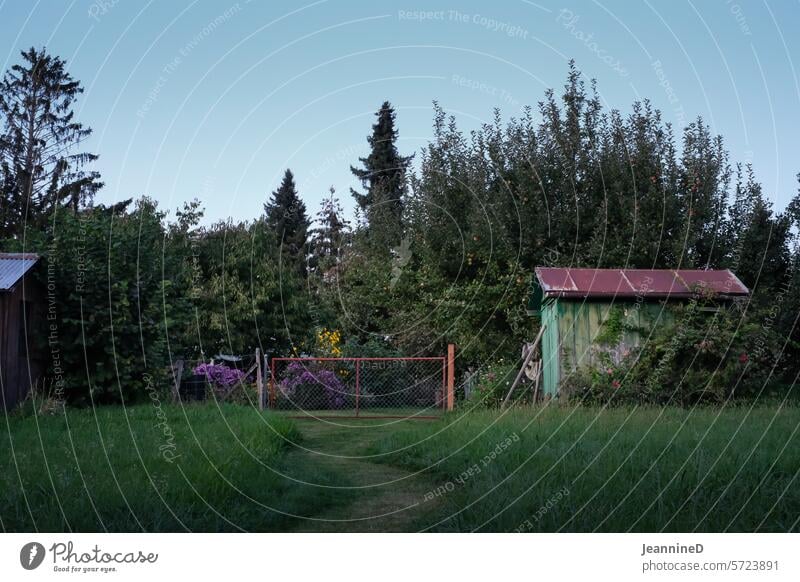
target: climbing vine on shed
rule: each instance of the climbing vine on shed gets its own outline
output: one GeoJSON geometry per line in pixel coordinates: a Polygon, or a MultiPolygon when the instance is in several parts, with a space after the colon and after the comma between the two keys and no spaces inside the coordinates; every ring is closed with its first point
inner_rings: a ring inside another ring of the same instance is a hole
{"type": "Polygon", "coordinates": [[[622,339],[624,333],[629,332],[638,332],[642,331],[638,326],[630,324],[626,320],[626,316],[625,309],[619,306],[612,306],[608,312],[608,316],[602,324],[601,330],[597,335],[595,339],[595,343],[600,345],[613,346],[617,345],[622,339]]]}

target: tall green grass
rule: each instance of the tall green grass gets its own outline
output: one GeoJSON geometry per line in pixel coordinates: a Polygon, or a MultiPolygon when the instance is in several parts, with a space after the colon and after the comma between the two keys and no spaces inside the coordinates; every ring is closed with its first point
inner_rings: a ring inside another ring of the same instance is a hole
{"type": "MultiPolygon", "coordinates": [[[[13,414],[0,421],[0,524],[2,531],[267,531],[284,529],[294,521],[287,514],[308,515],[342,499],[342,494],[327,495],[324,489],[301,485],[278,474],[288,442],[300,437],[291,421],[238,406],[166,406],[159,408],[149,405],[131,407],[102,407],[95,411],[67,409],[65,415],[31,416],[13,414]]],[[[342,479],[338,476],[316,472],[309,466],[308,480],[322,484],[342,479]]]]}
{"type": "Polygon", "coordinates": [[[800,408],[772,406],[698,409],[656,408],[639,409],[555,408],[472,413],[448,417],[445,423],[409,425],[378,442],[371,452],[383,461],[433,473],[442,485],[420,502],[430,504],[431,511],[419,527],[439,531],[715,531],[797,531],[800,517],[800,408]]]}
{"type": "MultiPolygon", "coordinates": [[[[409,528],[447,531],[797,531],[800,512],[800,407],[759,406],[718,409],[643,409],[557,408],[449,415],[444,421],[402,422],[381,429],[374,441],[360,462],[381,462],[429,472],[431,488],[420,500],[420,521],[409,528]]],[[[303,440],[296,427],[313,432],[317,440],[352,438],[363,444],[358,430],[344,431],[303,420],[298,422],[239,406],[162,407],[144,405],[67,411],[64,415],[37,416],[13,414],[0,421],[0,529],[7,531],[282,531],[303,523],[291,515],[314,517],[358,501],[348,464],[317,462],[316,456],[290,451],[290,443],[303,440]]],[[[348,450],[346,442],[332,445],[334,452],[348,450]]]]}

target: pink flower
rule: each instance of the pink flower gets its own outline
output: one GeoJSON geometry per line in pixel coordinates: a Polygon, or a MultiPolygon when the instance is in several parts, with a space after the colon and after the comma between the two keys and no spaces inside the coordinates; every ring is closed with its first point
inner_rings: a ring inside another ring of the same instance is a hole
{"type": "Polygon", "coordinates": [[[614,371],[613,368],[608,368],[607,371],[608,374],[611,375],[612,375],[614,371]]]}
{"type": "Polygon", "coordinates": [[[745,363],[749,361],[749,358],[747,354],[743,352],[739,357],[739,361],[742,363],[745,363]]]}
{"type": "Polygon", "coordinates": [[[618,380],[614,380],[613,382],[612,380],[612,387],[615,389],[619,389],[621,385],[619,381],[618,380]]]}

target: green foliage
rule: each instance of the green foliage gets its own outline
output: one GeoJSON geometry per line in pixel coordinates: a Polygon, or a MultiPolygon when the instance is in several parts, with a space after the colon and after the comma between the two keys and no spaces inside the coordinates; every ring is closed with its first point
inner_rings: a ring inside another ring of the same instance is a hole
{"type": "MultiPolygon", "coordinates": [[[[142,197],[131,211],[129,201],[114,208],[98,206],[75,213],[63,209],[57,213],[51,230],[29,236],[26,246],[44,250],[43,267],[37,272],[48,291],[48,326],[34,337],[48,341],[48,377],[55,381],[54,391],[74,404],[138,401],[144,399],[151,388],[168,394],[172,381],[168,365],[179,359],[195,360],[221,353],[252,354],[258,346],[267,353],[284,354],[308,338],[314,327],[301,275],[293,268],[281,268],[274,236],[263,222],[232,225],[221,223],[205,229],[197,226],[202,214],[196,201],[185,206],[171,223],[152,201],[142,197]]],[[[8,250],[19,248],[19,241],[6,241],[8,250]]]]}
{"type": "Polygon", "coordinates": [[[621,339],[623,334],[626,330],[624,321],[625,317],[623,308],[616,305],[609,310],[607,318],[603,323],[601,331],[594,340],[598,344],[603,344],[611,346],[617,345],[621,339]]]}
{"type": "MultiPolygon", "coordinates": [[[[732,171],[722,139],[714,135],[702,120],[693,121],[677,136],[648,101],[634,103],[629,115],[603,110],[594,82],[588,88],[573,65],[561,95],[549,90],[539,107],[537,123],[531,110],[503,125],[498,111],[493,121],[466,136],[436,103],[432,140],[422,152],[419,171],[410,178],[410,190],[405,199],[403,243],[386,256],[356,242],[338,263],[335,293],[346,336],[386,335],[403,353],[440,352],[449,341],[458,344],[460,366],[482,366],[501,357],[515,357],[522,342],[531,340],[533,326],[525,311],[528,285],[535,266],[635,267],[644,268],[732,268],[755,290],[753,309],[770,309],[773,293],[791,277],[789,249],[794,237],[790,227],[793,206],[785,214],[776,214],[764,200],[751,168],[736,167],[734,197],[729,201],[732,171]]],[[[615,344],[628,328],[619,313],[613,313],[600,337],[601,343],[615,344]]],[[[781,317],[775,331],[796,338],[791,312],[781,317]]]]}
{"type": "Polygon", "coordinates": [[[309,263],[311,270],[317,274],[320,281],[333,269],[337,266],[348,242],[349,223],[344,217],[344,212],[338,199],[335,195],[335,189],[331,186],[329,197],[322,201],[320,210],[317,214],[317,227],[311,230],[310,251],[309,263]]]}
{"type": "Polygon", "coordinates": [[[781,339],[776,330],[764,325],[765,312],[749,312],[737,305],[716,305],[712,300],[701,300],[671,307],[676,315],[674,321],[656,330],[643,345],[636,349],[618,365],[607,358],[601,365],[572,372],[563,381],[562,392],[565,397],[578,401],[618,405],[634,403],[643,404],[675,404],[685,406],[701,403],[723,403],[734,399],[778,396],[780,374],[789,363],[780,354],[781,339]]]}
{"type": "MultiPolygon", "coordinates": [[[[432,140],[421,152],[418,172],[410,173],[411,158],[398,154],[395,110],[385,101],[368,138],[370,152],[352,172],[362,182],[362,192],[352,192],[364,221],[352,234],[332,190],[312,231],[290,170],[272,195],[260,220],[197,227],[202,213],[197,201],[186,205],[172,222],[146,198],[129,210],[129,201],[110,207],[86,207],[99,184],[97,174],[80,169],[95,156],[70,151],[90,130],[72,121],[72,105],[81,88],[59,59],[31,49],[6,76],[0,96],[3,114],[0,227],[5,249],[43,252],[53,282],[57,348],[63,356],[67,398],[76,402],[142,399],[146,375],[166,391],[166,367],[178,357],[199,359],[221,353],[250,354],[258,347],[272,355],[310,352],[314,329],[340,329],[349,354],[442,354],[448,342],[457,344],[459,368],[482,367],[517,357],[521,343],[532,339],[534,326],[525,311],[533,269],[538,266],[732,268],[754,290],[752,301],[743,314],[691,315],[682,329],[664,329],[627,363],[623,377],[606,374],[580,380],[577,390],[596,400],[622,391],[643,391],[640,400],[649,402],[717,400],[757,393],[757,374],[792,384],[800,361],[800,306],[799,197],[782,213],[773,210],[749,166],[731,166],[723,142],[701,118],[676,132],[647,100],[632,104],[629,114],[603,108],[595,82],[586,83],[572,62],[562,91],[548,90],[539,105],[504,123],[498,110],[491,121],[467,134],[435,103],[432,140]],[[40,125],[47,145],[32,143],[19,133],[20,123],[36,113],[13,105],[38,86],[58,113],[40,125]],[[35,220],[22,240],[24,196],[19,193],[27,182],[33,214],[52,221],[35,220]],[[24,161],[40,147],[53,153],[34,171],[24,161]],[[743,372],[735,361],[741,351],[751,355],[743,372]],[[56,179],[46,184],[42,177],[56,167],[56,179]],[[667,370],[654,373],[661,361],[673,362],[667,370]],[[787,354],[772,370],[776,354],[787,354]],[[646,377],[658,377],[658,390],[646,377]],[[746,332],[759,343],[749,346],[746,332]]],[[[615,345],[627,328],[622,314],[612,310],[598,343],[615,345]]]]}
{"type": "MultiPolygon", "coordinates": [[[[187,231],[176,225],[166,227],[154,202],[143,197],[132,211],[115,212],[101,205],[75,214],[64,209],[56,214],[52,229],[26,244],[43,249],[45,267],[37,272],[48,292],[47,329],[49,364],[59,361],[64,371],[62,382],[55,387],[69,401],[79,403],[103,403],[142,399],[150,386],[167,390],[167,367],[171,353],[181,353],[186,347],[187,331],[193,318],[192,301],[185,291],[191,283],[190,250],[185,243],[187,231]]],[[[51,369],[52,378],[60,376],[51,369]]]]}
{"type": "Polygon", "coordinates": [[[772,208],[772,204],[763,197],[761,186],[756,180],[752,169],[749,165],[744,168],[737,168],[737,181],[733,202],[730,208],[729,235],[733,242],[730,252],[731,266],[739,275],[742,280],[754,293],[755,302],[761,307],[772,300],[772,296],[788,277],[791,264],[790,241],[792,240],[790,212],[775,214],[772,208]]]}
{"type": "Polygon", "coordinates": [[[402,235],[403,201],[406,189],[406,173],[412,157],[401,156],[398,152],[396,145],[398,135],[395,125],[395,111],[387,100],[376,114],[378,120],[373,126],[372,135],[367,138],[370,148],[370,154],[365,158],[359,159],[364,168],[351,167],[351,171],[362,183],[365,193],[350,190],[366,220],[368,237],[375,247],[384,252],[400,243],[402,235]]]}
{"type": "Polygon", "coordinates": [[[299,197],[292,172],[288,168],[279,188],[273,192],[270,200],[264,207],[265,213],[264,217],[266,224],[274,235],[277,244],[281,251],[281,258],[284,264],[293,268],[303,276],[306,271],[307,233],[311,221],[307,218],[305,204],[299,197]]]}
{"type": "Polygon", "coordinates": [[[306,341],[314,325],[308,308],[309,300],[304,288],[302,276],[293,265],[288,265],[283,261],[271,229],[262,220],[254,223],[218,223],[205,230],[197,243],[200,267],[198,275],[199,287],[199,311],[203,319],[195,331],[202,351],[210,356],[220,352],[238,354],[254,353],[256,347],[273,354],[290,352],[292,347],[306,341]]]}
{"type": "Polygon", "coordinates": [[[391,344],[383,339],[376,336],[371,336],[365,341],[361,342],[357,338],[353,337],[346,341],[341,352],[343,357],[367,357],[372,358],[395,357],[402,357],[404,354],[391,344]]]}
{"type": "MultiPolygon", "coordinates": [[[[473,381],[472,391],[468,400],[464,401],[459,407],[465,410],[473,410],[481,408],[499,408],[506,396],[519,370],[519,362],[506,362],[503,358],[494,363],[478,370],[473,381]]],[[[529,385],[519,385],[512,397],[512,402],[530,401],[527,394],[529,385]]]]}
{"type": "Polygon", "coordinates": [[[86,170],[86,166],[98,159],[96,154],[75,151],[79,144],[89,138],[91,130],[74,120],[74,102],[84,89],[68,72],[65,61],[40,49],[31,48],[21,53],[22,62],[11,67],[0,83],[0,238],[21,237],[24,227],[43,228],[61,204],[67,204],[75,211],[81,206],[91,201],[94,195],[102,186],[98,172],[86,170]]]}

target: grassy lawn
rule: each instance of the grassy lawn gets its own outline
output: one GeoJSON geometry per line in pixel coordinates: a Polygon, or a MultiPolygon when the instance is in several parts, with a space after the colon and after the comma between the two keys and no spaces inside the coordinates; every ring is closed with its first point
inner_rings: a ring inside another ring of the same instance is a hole
{"type": "Polygon", "coordinates": [[[434,507],[415,527],[439,531],[797,531],[800,514],[800,408],[763,407],[715,409],[634,409],[601,410],[597,408],[516,410],[507,413],[487,412],[448,417],[446,422],[405,426],[375,444],[371,452],[384,462],[439,475],[440,488],[422,500],[434,507]]]}
{"type": "MultiPolygon", "coordinates": [[[[14,413],[0,422],[0,525],[3,531],[191,531],[283,530],[296,521],[288,515],[313,513],[346,499],[347,493],[331,494],[328,489],[299,484],[278,475],[285,452],[300,436],[291,421],[238,406],[209,406],[162,407],[163,417],[154,406],[106,407],[93,410],[68,410],[65,416],[22,416],[14,413]]],[[[346,481],[346,477],[310,465],[295,473],[301,480],[322,484],[346,481]]]]}
{"type": "Polygon", "coordinates": [[[15,413],[3,419],[0,434],[0,525],[3,531],[474,531],[797,531],[800,514],[800,408],[769,406],[718,410],[559,408],[447,415],[443,420],[412,421],[363,419],[295,420],[238,406],[207,405],[156,408],[149,405],[71,411],[61,416],[27,416],[15,413]]]}

